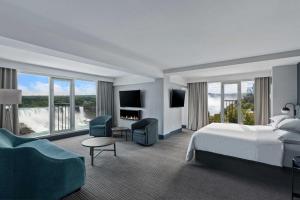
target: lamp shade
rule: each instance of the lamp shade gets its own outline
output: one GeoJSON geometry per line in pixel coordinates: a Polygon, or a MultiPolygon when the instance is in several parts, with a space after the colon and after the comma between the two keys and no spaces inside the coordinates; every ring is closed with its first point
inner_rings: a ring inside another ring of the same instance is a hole
{"type": "Polygon", "coordinates": [[[287,114],[291,111],[290,110],[289,108],[285,106],[285,107],[282,108],[281,111],[283,114],[287,114]]]}
{"type": "Polygon", "coordinates": [[[22,92],[21,90],[13,89],[0,89],[0,104],[10,104],[8,105],[17,104],[21,104],[22,102],[22,92]]]}

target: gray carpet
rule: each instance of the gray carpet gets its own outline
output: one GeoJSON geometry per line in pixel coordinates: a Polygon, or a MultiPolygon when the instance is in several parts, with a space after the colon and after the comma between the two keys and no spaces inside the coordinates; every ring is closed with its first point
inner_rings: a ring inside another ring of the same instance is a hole
{"type": "MultiPolygon", "coordinates": [[[[277,200],[290,199],[290,178],[288,173],[281,169],[277,169],[265,175],[257,173],[255,167],[248,177],[242,174],[216,168],[212,168],[197,162],[186,163],[184,159],[191,133],[187,132],[183,132],[160,142],[150,147],[143,147],[120,138],[117,144],[117,157],[113,157],[113,152],[105,152],[95,159],[95,165],[91,168],[88,148],[80,146],[80,142],[89,137],[85,135],[56,141],[54,142],[60,146],[83,155],[86,157],[86,185],[80,190],[72,194],[65,198],[66,200],[77,199],[95,200],[104,199],[139,200],[166,199],[174,200],[178,199],[182,199],[224,200],[228,199],[245,200],[264,200],[268,199],[277,200]]],[[[251,169],[245,170],[245,175],[251,169]]]]}

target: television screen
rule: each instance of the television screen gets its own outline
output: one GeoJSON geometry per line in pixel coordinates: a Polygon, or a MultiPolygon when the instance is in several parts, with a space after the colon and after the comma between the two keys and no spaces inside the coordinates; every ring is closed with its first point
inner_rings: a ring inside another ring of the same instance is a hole
{"type": "Polygon", "coordinates": [[[120,101],[120,106],[123,107],[141,107],[141,99],[140,90],[133,90],[129,91],[119,91],[120,101]]]}
{"type": "Polygon", "coordinates": [[[172,91],[171,89],[170,98],[170,107],[184,107],[185,93],[185,91],[183,90],[173,89],[172,91]]]}

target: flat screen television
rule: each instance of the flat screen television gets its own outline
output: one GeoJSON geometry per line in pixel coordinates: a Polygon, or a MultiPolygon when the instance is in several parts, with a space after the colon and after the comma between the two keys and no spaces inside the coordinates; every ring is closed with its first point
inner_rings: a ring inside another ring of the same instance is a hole
{"type": "Polygon", "coordinates": [[[133,90],[129,91],[119,91],[120,102],[120,106],[123,107],[141,107],[141,91],[139,90],[133,90]]]}
{"type": "Polygon", "coordinates": [[[170,107],[184,107],[185,95],[185,90],[173,89],[172,89],[170,93],[170,107]]]}

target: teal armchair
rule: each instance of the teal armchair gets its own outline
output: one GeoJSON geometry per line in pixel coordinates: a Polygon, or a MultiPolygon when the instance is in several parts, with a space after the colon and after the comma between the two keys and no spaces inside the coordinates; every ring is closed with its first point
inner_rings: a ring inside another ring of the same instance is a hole
{"type": "Polygon", "coordinates": [[[40,199],[51,200],[59,199],[79,189],[84,185],[85,179],[85,172],[84,157],[78,155],[74,153],[65,150],[46,140],[41,140],[29,138],[24,138],[16,136],[7,130],[0,128],[0,199],[29,199],[36,200],[40,199]]]}
{"type": "Polygon", "coordinates": [[[112,129],[111,131],[112,125],[112,117],[109,115],[103,115],[105,116],[101,116],[94,118],[96,119],[91,120],[89,124],[89,132],[91,136],[100,137],[111,137],[112,135],[112,129]]]}
{"type": "Polygon", "coordinates": [[[132,130],[132,140],[137,143],[143,145],[152,145],[157,142],[158,134],[158,120],[154,118],[147,118],[140,120],[137,122],[133,123],[131,128],[132,130]]]}

